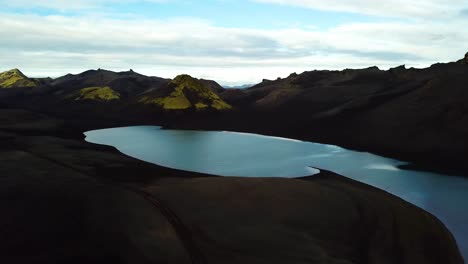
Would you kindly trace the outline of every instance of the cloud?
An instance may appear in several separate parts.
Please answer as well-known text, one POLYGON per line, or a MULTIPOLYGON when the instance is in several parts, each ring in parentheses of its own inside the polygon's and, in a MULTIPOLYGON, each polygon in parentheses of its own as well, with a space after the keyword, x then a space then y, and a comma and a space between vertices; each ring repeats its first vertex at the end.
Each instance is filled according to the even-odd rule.
POLYGON ((3 41, 0 50, 0 70, 18 67, 29 75, 40 76, 49 75, 56 76, 70 72, 76 73, 91 68, 105 68, 113 70, 127 70, 131 68, 146 74, 169 77, 182 73, 188 73, 200 77, 214 79, 226 84, 254 83, 266 78, 287 77, 290 73, 316 69, 360 68, 375 65, 386 68, 404 64, 417 67, 430 65, 435 62, 456 60, 468 51, 468 36, 465 31, 464 21, 450 21, 450 24, 425 21, 414 23, 395 22, 379 23, 350 23, 325 30, 292 28, 274 29, 252 29, 217 26, 205 20, 184 18, 163 20, 136 18, 128 20, 105 17, 75 16, 44 16, 21 14, 0 14, 0 32, 3 41))
POLYGON ((468 17, 468 8, 464 9, 463 8, 460 12, 460 15, 467 17, 468 17))
POLYGON ((123 3, 140 3, 144 2, 155 3, 162 3, 172 1, 170 0, 75 0, 71 1, 61 0, 16 0, 12 1, 0 1, 1 4, 8 7, 23 8, 29 9, 30 8, 46 8, 59 10, 63 11, 68 10, 77 10, 96 9, 108 5, 123 3))
POLYGON ((452 1, 449 3, 445 0, 414 0, 410 1, 404 0, 388 0, 384 1, 366 0, 329 0, 325 1, 321 0, 252 0, 257 2, 297 6, 319 10, 345 12, 378 16, 385 17, 399 17, 420 18, 431 19, 444 17, 446 18, 452 14, 456 14, 461 7, 468 7, 468 0, 462 0, 452 1))

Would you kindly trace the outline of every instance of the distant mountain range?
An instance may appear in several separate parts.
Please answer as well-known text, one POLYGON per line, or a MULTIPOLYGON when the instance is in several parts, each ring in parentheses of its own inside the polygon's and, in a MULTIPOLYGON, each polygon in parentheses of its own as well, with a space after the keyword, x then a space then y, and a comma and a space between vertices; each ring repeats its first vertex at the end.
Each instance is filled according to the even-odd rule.
POLYGON ((248 88, 224 88, 214 81, 194 78, 187 75, 180 75, 173 80, 142 75, 132 71, 116 72, 101 70, 91 70, 75 75, 70 74, 54 79, 30 79, 16 69, 0 74, 0 102, 7 105, 63 115, 86 115, 95 118, 104 117, 161 122, 169 126, 187 128, 236 130, 284 136, 337 144, 428 164, 442 164, 446 168, 460 168, 468 172, 468 55, 456 62, 435 64, 425 69, 407 68, 403 66, 385 70, 374 67, 363 69, 348 69, 341 71, 309 71, 274 80, 265 80, 248 88), (184 118, 180 113, 190 114, 190 118, 184 118), (211 115, 207 113, 224 113, 211 115))
POLYGON ((56 105, 70 105, 73 101, 81 103, 99 103, 127 105, 150 105, 160 109, 170 111, 195 110, 199 111, 212 110, 218 111, 231 109, 231 106, 222 100, 217 93, 225 90, 219 84, 210 80, 197 79, 187 75, 181 75, 172 80, 145 76, 132 71, 122 72, 114 72, 100 69, 86 71, 76 75, 69 74, 55 79, 46 79, 38 80, 30 79, 16 69, 1 73, 2 78, 0 88, 18 88, 8 91, 6 98, 13 95, 21 101, 34 99, 38 104, 44 103, 56 105))
POLYGON ((249 88, 255 85, 253 84, 243 84, 245 85, 229 86, 224 85, 223 88, 230 89, 244 89, 249 88))

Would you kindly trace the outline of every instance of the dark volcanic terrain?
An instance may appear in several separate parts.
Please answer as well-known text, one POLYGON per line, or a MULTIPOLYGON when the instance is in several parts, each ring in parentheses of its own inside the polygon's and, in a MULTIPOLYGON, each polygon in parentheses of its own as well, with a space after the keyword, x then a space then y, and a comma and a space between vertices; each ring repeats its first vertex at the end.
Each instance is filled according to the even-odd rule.
POLYGON ((0 262, 5 263, 377 263, 463 263, 454 240, 443 224, 430 214, 390 194, 326 171, 316 176, 298 179, 218 177, 169 169, 141 162, 122 155, 114 149, 84 142, 80 133, 87 128, 64 120, 23 110, 1 108, 0 113, 0 188, 2 216, 0 220, 0 262))
POLYGON ((229 130, 260 133, 334 144, 378 153, 415 162, 418 166, 468 175, 468 89, 468 56, 454 63, 437 64, 425 69, 407 69, 403 66, 384 71, 374 67, 356 70, 307 72, 272 81, 266 80, 248 89, 225 89, 215 82, 181 75, 172 80, 146 76, 130 71, 117 73, 99 69, 53 79, 31 79, 15 69, 0 74, 0 170, 1 219, 0 262, 5 263, 338 263, 426 263, 463 263, 454 239, 441 222, 428 213, 390 194, 327 171, 313 177, 291 179, 219 177, 159 167, 124 156, 114 149, 84 142, 82 133, 92 129, 128 125, 156 124, 176 128, 229 130))

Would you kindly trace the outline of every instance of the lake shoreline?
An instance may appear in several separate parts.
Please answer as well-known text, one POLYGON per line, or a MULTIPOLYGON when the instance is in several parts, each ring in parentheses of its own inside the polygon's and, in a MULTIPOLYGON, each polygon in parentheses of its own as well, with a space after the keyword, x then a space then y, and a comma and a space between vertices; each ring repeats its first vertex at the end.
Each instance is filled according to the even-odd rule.
POLYGON ((263 135, 323 144, 339 146, 351 150, 362 152, 366 152, 393 159, 404 161, 412 165, 403 166, 402 168, 411 168, 416 170, 440 173, 451 175, 468 177, 468 165, 463 160, 461 154, 451 153, 445 153, 448 155, 435 154, 432 150, 431 152, 417 151, 404 151, 396 146, 390 148, 375 144, 370 144, 359 141, 353 141, 342 135, 338 132, 344 128, 335 126, 335 122, 329 122, 321 123, 319 119, 311 131, 292 131, 287 129, 288 125, 272 125, 269 121, 264 124, 260 124, 257 126, 248 125, 254 121, 239 121, 244 117, 248 116, 248 113, 238 114, 233 114, 224 116, 220 114, 211 116, 204 116, 200 117, 194 116, 182 119, 180 118, 169 119, 160 123, 163 128, 183 130, 210 131, 225 131, 263 135))
POLYGON ((116 127, 129 126, 151 125, 160 126, 164 129, 219 131, 225 131, 256 134, 324 144, 335 145, 355 151, 373 153, 384 157, 401 160, 412 164, 412 168, 422 171, 429 171, 451 175, 468 177, 468 163, 464 162, 462 153, 443 152, 434 150, 428 151, 406 151, 397 145, 390 148, 381 144, 370 144, 360 140, 349 138, 342 133, 343 127, 337 127, 338 121, 322 120, 315 120, 316 125, 307 124, 303 129, 289 129, 288 118, 281 114, 275 120, 275 113, 262 112, 236 111, 229 113, 186 113, 182 115, 175 113, 164 113, 156 112, 152 114, 138 115, 132 112, 126 113, 115 113, 102 109, 103 114, 96 114, 93 110, 85 109, 79 113, 72 113, 66 110, 60 113, 54 110, 31 108, 25 105, 19 109, 28 109, 33 112, 40 113, 62 119, 66 119, 67 131, 58 132, 63 136, 83 139, 82 133, 92 130, 116 127))
MULTIPOLYGON (((9 223, 10 229, 28 227, 24 232, 9 234, 22 244, 14 244, 8 239, 1 241, 0 257, 8 262, 17 261, 16 251, 29 252, 29 256, 36 256, 34 249, 41 245, 40 259, 46 262, 80 256, 89 260, 111 261, 113 256, 133 260, 133 263, 142 263, 146 260, 174 263, 185 263, 190 258, 175 230, 160 211, 132 190, 139 189, 154 196, 181 219, 203 257, 214 263, 221 263, 228 258, 235 257, 244 263, 256 263, 240 249, 247 247, 255 252, 271 252, 272 247, 277 254, 259 254, 270 263, 282 263, 314 254, 319 249, 343 259, 365 260, 371 254, 374 262, 405 260, 412 259, 412 263, 464 263, 450 232, 432 215, 402 200, 373 188, 369 190, 361 185, 348 182, 340 176, 307 182, 299 179, 254 179, 228 178, 169 169, 139 161, 121 154, 114 148, 84 142, 75 120, 65 120, 22 110, 0 109, 0 159, 5 163, 0 169, 3 182, 0 193, 13 195, 17 205, 4 204, 0 205, 4 215, 0 224, 9 223), (419 255, 413 246, 409 251, 392 246, 395 241, 404 244, 411 240, 429 254, 419 255), (228 243, 237 253, 227 252, 211 243, 206 244, 203 234, 209 234, 214 241, 228 243), (323 245, 295 236, 296 232, 305 232, 329 242, 323 245), (373 247, 367 248, 366 244, 375 232, 386 234, 387 238, 374 240, 373 247), (399 221, 398 227, 387 221, 387 214, 399 221), (434 239, 418 240, 422 234, 430 234, 434 239), (418 221, 418 229, 405 229, 413 225, 411 221, 418 221), (235 213, 235 217, 216 218, 217 216, 235 213), (386 248, 390 254, 381 254, 378 248, 386 248), (16 208, 23 208, 21 218, 15 212, 16 208), (47 230, 48 236, 34 236, 47 230), (13 194, 8 190, 11 185, 16 186, 13 194), (353 228, 346 228, 355 221, 358 225, 353 228), (121 234, 114 234, 110 230, 121 230, 121 234), (258 239, 263 239, 269 243, 257 243, 258 239), (315 232, 329 229, 332 233, 315 232), (235 208, 228 201, 237 201, 235 208), (296 222, 309 223, 303 227, 296 222), (327 205, 334 210, 323 210, 327 205), (330 223, 326 226, 317 227, 322 223, 330 223), (278 236, 268 237, 274 231, 278 236), (97 246, 95 240, 106 247, 97 246), (361 208, 359 215, 354 208, 361 208), (265 214, 276 217, 265 218, 265 214), (143 241, 147 246, 139 247, 143 241), (310 249, 303 245, 314 245, 310 249), (128 238, 135 242, 128 244, 128 238)), ((83 119, 81 128, 96 126, 96 119, 86 123, 83 119)), ((122 122, 99 123, 106 126, 127 125, 122 122)))
POLYGON ((460 209, 458 201, 468 199, 465 191, 468 187, 468 178, 411 170, 401 170, 404 162, 386 158, 366 152, 358 152, 331 145, 253 134, 221 131, 179 130, 164 129, 154 126, 132 126, 90 131, 86 133, 88 142, 113 146, 126 155, 148 162, 166 167, 210 174, 251 178, 265 177, 297 178, 310 176, 313 167, 322 170, 329 170, 395 195, 441 218, 462 244, 464 251, 468 253, 466 237, 468 230, 456 223, 468 221, 468 215, 460 213, 455 216, 452 212, 460 209))
POLYGON ((254 134, 219 131, 179 130, 163 129, 153 126, 132 126, 90 131, 86 133, 88 142, 103 144, 115 147, 123 153, 141 160, 166 167, 224 176, 247 177, 266 177, 295 178, 310 177, 310 167, 333 171, 352 179, 394 195, 439 217, 456 236, 463 248, 463 252, 468 254, 467 239, 465 235, 468 230, 457 223, 468 221, 468 215, 461 213, 453 215, 454 211, 460 210, 459 201, 468 199, 466 192, 468 181, 466 177, 458 177, 412 170, 404 170, 400 168, 404 162, 386 158, 369 153, 352 151, 333 145, 326 145, 315 143, 254 134))
MULTIPOLYGON (((371 153, 377 155, 387 158, 400 160, 408 163, 404 165, 399 165, 399 168, 407 170, 414 170, 424 172, 430 172, 444 174, 451 176, 456 176, 468 177, 468 169, 463 166, 453 166, 452 162, 442 161, 435 162, 434 158, 429 155, 425 155, 422 153, 410 153, 391 150, 385 150, 378 147, 363 147, 340 140, 322 140, 313 136, 295 136, 288 133, 279 132, 271 133, 264 131, 258 131, 257 129, 235 128, 228 130, 225 127, 213 128, 202 126, 188 126, 170 121, 134 121, 114 119, 106 119, 101 123, 94 121, 90 123, 79 121, 71 126, 74 131, 71 137, 84 139, 83 133, 89 131, 110 128, 132 126, 158 126, 165 130, 175 129, 179 130, 198 131, 207 131, 252 134, 288 140, 294 140, 302 142, 308 142, 336 146, 359 152, 371 153)), ((64 136, 71 136, 67 132, 64 136)))

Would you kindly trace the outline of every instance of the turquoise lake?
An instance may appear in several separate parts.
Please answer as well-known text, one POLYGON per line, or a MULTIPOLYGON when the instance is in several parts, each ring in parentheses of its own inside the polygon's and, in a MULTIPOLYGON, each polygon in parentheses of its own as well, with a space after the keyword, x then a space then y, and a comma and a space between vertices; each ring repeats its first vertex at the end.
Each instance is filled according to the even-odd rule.
POLYGON ((311 175, 317 172, 313 167, 321 168, 335 172, 384 190, 402 198, 430 212, 442 220, 454 235, 465 258, 468 259, 468 184, 468 178, 433 173, 398 169, 404 162, 375 155, 370 153, 353 151, 336 146, 251 134, 228 132, 165 130, 155 126, 137 126, 97 130, 86 132, 86 141, 99 144, 113 146, 126 155, 145 161, 167 167, 185 170, 227 176, 262 177, 295 177, 311 175))

